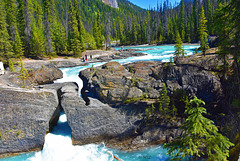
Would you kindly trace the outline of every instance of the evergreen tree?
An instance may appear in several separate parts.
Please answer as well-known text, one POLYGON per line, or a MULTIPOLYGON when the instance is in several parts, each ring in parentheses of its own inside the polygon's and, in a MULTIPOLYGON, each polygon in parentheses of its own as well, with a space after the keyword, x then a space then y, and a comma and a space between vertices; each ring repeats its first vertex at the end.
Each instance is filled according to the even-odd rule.
POLYGON ((210 35, 214 34, 212 32, 213 16, 212 11, 212 6, 210 0, 207 0, 207 30, 209 31, 209 35, 210 35))
POLYGON ((15 0, 4 0, 5 4, 6 16, 6 21, 8 25, 8 30, 9 34, 11 37, 12 42, 13 50, 15 54, 15 57, 19 57, 23 55, 23 52, 22 41, 21 41, 17 26, 17 19, 16 21, 17 13, 17 9, 16 5, 15 0))
POLYGON ((191 23, 192 22, 188 21, 187 26, 187 33, 186 34, 187 38, 187 42, 190 43, 191 41, 191 23))
POLYGON ((159 30, 159 42, 162 43, 163 43, 164 38, 163 35, 163 29, 162 24, 160 19, 159 30))
POLYGON ((69 1, 70 6, 71 22, 71 37, 70 41, 72 50, 75 57, 80 57, 81 55, 81 45, 79 39, 78 23, 77 20, 76 16, 76 12, 73 6, 71 1, 69 1))
POLYGON ((20 29, 24 27, 24 34, 20 34, 25 36, 23 37, 22 38, 24 43, 25 51, 25 56, 30 56, 32 54, 31 51, 31 47, 32 31, 32 27, 31 27, 33 22, 34 16, 34 14, 32 0, 24 0, 24 13, 19 13, 20 16, 25 15, 22 17, 18 17, 23 20, 25 21, 21 23, 20 24, 20 29))
POLYGON ((80 43, 80 47, 82 51, 85 51, 85 44, 84 40, 85 34, 85 29, 82 22, 79 9, 78 5, 76 0, 74 0, 74 6, 76 13, 76 17, 78 24, 79 39, 80 43))
POLYGON ((183 129, 183 134, 179 137, 177 137, 173 142, 163 145, 168 150, 168 154, 172 156, 174 160, 175 159, 190 157, 190 160, 197 160, 197 158, 207 156, 211 160, 226 160, 229 155, 229 148, 234 145, 226 137, 219 133, 217 127, 215 126, 213 121, 203 116, 203 114, 207 114, 205 107, 200 107, 202 104, 205 105, 205 102, 196 97, 192 100, 190 100, 190 106, 184 112, 189 115, 185 122, 181 128, 183 129))
POLYGON ((45 39, 43 23, 42 18, 43 20, 43 14, 41 6, 37 1, 38 0, 32 0, 33 8, 33 13, 31 20, 31 44, 30 42, 31 50, 31 56, 41 57, 45 56, 45 39), (36 16, 33 17, 33 15, 34 15, 36 16))
POLYGON ((19 34, 22 40, 23 43, 25 35, 24 33, 25 27, 25 23, 24 14, 25 16, 24 11, 24 1, 22 0, 17 0, 18 5, 17 20, 19 28, 19 34))
POLYGON ((200 51, 201 49, 204 55, 205 55, 206 50, 210 47, 208 45, 208 41, 207 26, 206 25, 207 21, 204 13, 204 9, 203 6, 200 13, 199 27, 198 31, 199 30, 200 46, 200 51))
POLYGON ((183 43, 180 36, 178 32, 177 31, 176 41, 176 45, 174 46, 175 48, 175 56, 180 56, 184 57, 185 56, 185 52, 183 48, 183 43))
POLYGON ((182 41, 185 41, 185 7, 184 0, 181 0, 181 6, 179 20, 179 31, 182 41))
POLYGON ((123 34, 123 24, 120 18, 118 16, 118 35, 120 40, 120 44, 124 44, 125 42, 125 38, 123 34))
POLYGON ((20 67, 19 65, 20 69, 19 73, 20 73, 19 77, 22 81, 21 87, 24 88, 25 88, 25 82, 29 75, 27 69, 26 69, 24 64, 22 60, 22 57, 20 57, 20 67))
POLYGON ((10 37, 7 30, 7 24, 5 18, 6 17, 5 14, 3 7, 3 2, 0 1, 0 60, 4 62, 4 63, 8 63, 6 62, 9 58, 13 57, 13 51, 12 46, 10 41, 10 37))
POLYGON ((231 43, 231 37, 233 37, 232 33, 230 32, 232 31, 231 26, 232 25, 228 20, 229 16, 230 16, 228 12, 224 9, 228 4, 229 3, 223 3, 225 4, 220 3, 219 2, 218 7, 216 14, 215 26, 216 33, 218 34, 219 38, 218 48, 219 48, 218 54, 219 54, 223 61, 223 65, 221 67, 223 71, 223 75, 225 75, 227 73, 227 69, 229 68, 227 61, 227 55, 231 54, 230 53, 232 44, 231 43))
POLYGON ((44 18, 45 30, 47 45, 46 52, 51 58, 51 54, 54 52, 52 40, 51 34, 52 36, 51 30, 51 26, 52 14, 53 10, 51 10, 51 5, 54 5, 54 3, 50 3, 53 1, 49 0, 43 0, 43 4, 44 18))
POLYGON ((193 14, 192 12, 193 17, 194 29, 193 34, 193 38, 195 41, 198 40, 198 27, 199 21, 198 23, 199 19, 199 16, 198 18, 199 12, 199 3, 198 5, 199 0, 193 0, 193 14))
POLYGON ((162 114, 165 119, 169 116, 170 110, 170 105, 169 107, 170 102, 170 98, 167 94, 167 89, 166 84, 164 84, 162 90, 160 98, 159 109, 160 114, 162 114))
POLYGON ((151 16, 149 11, 147 11, 146 16, 146 21, 145 19, 146 23, 145 21, 146 29, 147 43, 150 44, 151 42, 151 16))
POLYGON ((95 19, 94 28, 94 35, 96 43, 96 45, 98 49, 102 47, 102 39, 101 30, 100 17, 100 13, 98 9, 97 14, 97 19, 95 19))
POLYGON ((131 40, 132 44, 136 44, 137 42, 137 36, 136 23, 136 19, 134 15, 132 18, 132 22, 131 27, 132 25, 131 34, 131 40))
POLYGON ((169 17, 168 19, 168 23, 167 27, 168 25, 167 31, 167 35, 168 41, 169 43, 173 43, 174 41, 174 33, 173 26, 173 22, 171 17, 169 17))

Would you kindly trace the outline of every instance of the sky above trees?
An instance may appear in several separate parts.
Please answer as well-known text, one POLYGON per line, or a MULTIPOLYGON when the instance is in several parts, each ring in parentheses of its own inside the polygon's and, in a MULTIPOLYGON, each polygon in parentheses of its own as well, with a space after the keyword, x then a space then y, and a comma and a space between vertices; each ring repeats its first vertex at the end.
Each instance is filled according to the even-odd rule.
MULTIPOLYGON (((153 7, 157 8, 157 4, 160 4, 164 2, 164 0, 129 0, 129 1, 138 6, 142 8, 149 9, 149 5, 150 7, 151 8, 155 8, 153 7)), ((174 7, 175 4, 179 4, 180 0, 169 0, 169 4, 171 2, 174 7)))

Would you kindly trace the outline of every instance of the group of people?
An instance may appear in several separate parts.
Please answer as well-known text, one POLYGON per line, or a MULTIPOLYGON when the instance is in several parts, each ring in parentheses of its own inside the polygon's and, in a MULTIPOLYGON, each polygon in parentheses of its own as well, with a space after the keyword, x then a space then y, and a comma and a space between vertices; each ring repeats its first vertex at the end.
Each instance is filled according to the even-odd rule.
MULTIPOLYGON (((82 61, 84 62, 88 60, 88 55, 83 56, 85 55, 82 56, 82 61)), ((92 61, 92 55, 90 55, 90 61, 92 61)))

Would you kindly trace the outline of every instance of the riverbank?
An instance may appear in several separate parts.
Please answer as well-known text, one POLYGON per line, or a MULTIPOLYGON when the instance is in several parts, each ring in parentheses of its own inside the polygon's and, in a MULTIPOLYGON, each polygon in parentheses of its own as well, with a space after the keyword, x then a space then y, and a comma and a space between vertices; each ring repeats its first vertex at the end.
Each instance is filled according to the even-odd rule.
POLYGON ((82 53, 82 58, 65 57, 61 57, 50 59, 35 60, 25 59, 23 60, 26 69, 35 69, 40 68, 43 66, 49 67, 52 66, 59 68, 71 67, 78 66, 84 66, 90 63, 103 62, 107 62, 112 60, 128 58, 129 57, 138 56, 142 56, 146 54, 140 53, 135 53, 134 51, 128 50, 120 51, 113 49, 112 49, 108 51, 100 50, 88 50, 82 53), (91 58, 92 56, 92 60, 91 58), (83 59, 84 57, 84 61, 83 59))

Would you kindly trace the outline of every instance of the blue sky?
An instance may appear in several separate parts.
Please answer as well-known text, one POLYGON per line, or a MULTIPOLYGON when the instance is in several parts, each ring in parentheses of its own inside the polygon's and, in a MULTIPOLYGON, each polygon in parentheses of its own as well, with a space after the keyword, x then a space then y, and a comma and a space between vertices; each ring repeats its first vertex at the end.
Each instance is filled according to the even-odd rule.
MULTIPOLYGON (((127 0, 138 6, 142 8, 148 9, 150 4, 151 8, 157 7, 157 3, 161 4, 162 2, 163 4, 164 0, 127 0)), ((172 3, 172 5, 174 5, 176 1, 178 3, 181 1, 179 0, 170 0, 168 1, 172 3)))

